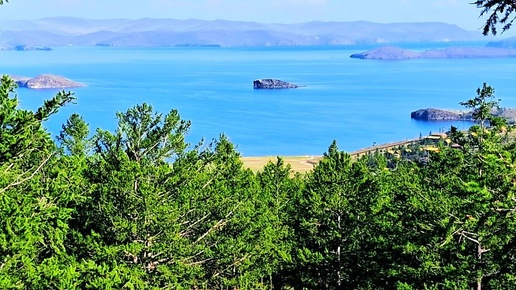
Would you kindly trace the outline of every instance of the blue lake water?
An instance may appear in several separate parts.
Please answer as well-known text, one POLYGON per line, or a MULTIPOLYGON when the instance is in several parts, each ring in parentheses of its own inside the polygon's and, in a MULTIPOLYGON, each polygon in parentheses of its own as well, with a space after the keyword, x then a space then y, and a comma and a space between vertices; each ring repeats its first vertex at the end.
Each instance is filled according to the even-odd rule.
MULTIPOLYGON (((459 102, 475 97, 475 89, 485 82, 494 87, 497 96, 505 107, 516 107, 516 58, 482 59, 444 59, 388 61, 349 59, 350 54, 368 49, 368 47, 347 46, 342 47, 270 47, 248 48, 153 48, 79 47, 56 48, 52 51, 0 51, 1 72, 17 75, 34 76, 43 73, 57 74, 85 83, 88 87, 73 89, 78 99, 77 104, 66 107, 45 124, 55 134, 71 113, 76 112, 84 117, 93 131, 97 128, 112 130, 116 128, 115 113, 143 102, 150 103, 157 111, 165 113, 172 109, 178 109, 183 119, 192 120, 192 127, 187 139, 191 143, 196 143, 202 138, 209 140, 224 132, 243 155, 321 155, 335 138, 341 150, 351 151, 377 144, 408 139, 448 129, 452 124, 462 129, 467 128, 471 123, 453 122, 427 122, 411 120, 410 112, 421 108, 434 107, 460 110, 459 102), (258 78, 277 78, 307 87, 285 90, 253 90, 252 81, 258 78)), ((19 89, 17 93, 23 108, 35 109, 54 94, 57 90, 37 90, 19 89)), ((425 49, 421 44, 414 49, 425 49)))

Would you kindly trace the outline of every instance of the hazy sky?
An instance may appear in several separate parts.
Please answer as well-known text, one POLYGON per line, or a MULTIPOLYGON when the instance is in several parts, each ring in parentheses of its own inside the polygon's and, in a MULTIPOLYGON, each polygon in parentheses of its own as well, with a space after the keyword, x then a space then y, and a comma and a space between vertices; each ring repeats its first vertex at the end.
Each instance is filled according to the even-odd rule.
POLYGON ((289 23, 304 22, 316 20, 327 21, 349 21, 362 20, 385 23, 396 22, 417 22, 436 21, 454 24, 466 29, 473 30, 479 29, 484 21, 478 18, 479 10, 473 5, 469 4, 473 0, 257 0, 104 0, 12 0, 0 8, 0 19, 34 19, 52 16, 71 16, 85 18, 129 18, 133 19, 147 17, 185 19, 193 18, 208 20, 219 19, 252 21, 270 23, 289 23))

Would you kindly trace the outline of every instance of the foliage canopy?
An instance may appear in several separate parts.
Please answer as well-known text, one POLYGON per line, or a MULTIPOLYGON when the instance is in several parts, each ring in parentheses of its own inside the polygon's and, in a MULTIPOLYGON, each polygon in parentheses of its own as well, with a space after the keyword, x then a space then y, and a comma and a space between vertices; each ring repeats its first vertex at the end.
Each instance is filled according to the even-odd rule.
POLYGON ((436 151, 399 158, 387 153, 376 152, 354 160, 333 143, 312 171, 304 175, 294 174, 280 157, 256 173, 244 168, 234 145, 224 135, 208 144, 189 145, 184 141, 191 123, 181 119, 175 109, 164 115, 154 112, 149 104, 141 104, 117 114, 118 128, 113 132, 98 130, 91 136, 87 122, 73 113, 54 142, 41 123, 74 98, 71 93, 61 92, 34 112, 18 109, 14 83, 4 76, 0 90, 0 263, 0 287, 4 289, 99 289, 472 289, 507 289, 516 282, 516 254, 513 242, 516 238, 516 169, 516 143, 502 136, 509 126, 504 120, 495 120, 490 113, 500 100, 493 100, 494 89, 485 84, 477 90, 477 96, 461 104, 473 110, 478 124, 466 132, 455 132, 449 136, 459 147, 451 148, 443 142, 436 151))

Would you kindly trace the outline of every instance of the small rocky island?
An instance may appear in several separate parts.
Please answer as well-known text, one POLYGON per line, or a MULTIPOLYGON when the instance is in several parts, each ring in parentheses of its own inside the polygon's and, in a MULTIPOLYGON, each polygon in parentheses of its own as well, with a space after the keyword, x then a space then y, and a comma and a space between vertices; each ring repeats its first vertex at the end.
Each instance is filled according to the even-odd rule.
POLYGON ((42 46, 44 47, 38 46, 19 45, 18 45, 14 47, 13 50, 20 51, 49 51, 53 50, 52 48, 44 46, 42 46))
POLYGON ((43 74, 37 76, 33 78, 17 76, 11 76, 12 79, 17 83, 18 87, 33 89, 49 89, 64 88, 83 87, 84 84, 76 82, 61 76, 49 74, 43 74))
POLYGON ((15 46, 0 46, 0 50, 6 50, 25 51, 50 51, 54 50, 50 47, 44 46, 37 46, 21 45, 17 45, 15 46))
MULTIPOLYGON (((412 119, 428 121, 473 121, 472 112, 470 111, 464 111, 448 110, 432 108, 425 109, 421 109, 410 113, 412 119)), ((506 118, 510 122, 516 122, 516 108, 501 108, 491 112, 496 116, 506 118)))
POLYGON ((254 89, 281 89, 294 88, 298 88, 299 86, 298 85, 286 82, 276 79, 256 79, 258 80, 254 80, 253 85, 254 89))

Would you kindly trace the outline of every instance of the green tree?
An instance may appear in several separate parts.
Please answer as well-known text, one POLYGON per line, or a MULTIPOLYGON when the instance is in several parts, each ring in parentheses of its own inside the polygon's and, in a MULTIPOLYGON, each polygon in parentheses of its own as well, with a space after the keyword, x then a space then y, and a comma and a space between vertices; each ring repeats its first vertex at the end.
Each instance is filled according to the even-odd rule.
POLYGON ((260 258, 261 262, 265 268, 265 274, 269 276, 270 284, 270 289, 282 289, 288 285, 295 285, 295 268, 292 257, 295 254, 294 217, 298 212, 293 203, 298 197, 301 191, 303 183, 300 175, 291 176, 291 166, 278 157, 274 164, 271 160, 257 175, 259 185, 261 189, 257 198, 260 200, 262 210, 264 210, 263 215, 267 222, 264 226, 268 231, 270 242, 269 249, 264 248, 260 258))
MULTIPOLYGON (((198 232, 203 234, 196 238, 195 242, 204 244, 206 262, 203 265, 208 289, 236 288, 241 289, 262 289, 267 287, 262 278, 267 278, 272 272, 272 267, 267 267, 267 257, 274 257, 275 246, 274 241, 276 229, 271 228, 267 218, 271 218, 267 206, 262 200, 255 175, 248 169, 244 169, 240 156, 231 142, 224 135, 214 142, 213 152, 209 157, 209 165, 204 175, 207 180, 201 188, 195 190, 194 194, 199 202, 198 211, 207 218, 198 232)), ((277 263, 273 260, 273 265, 277 263)))
POLYGON ((153 113, 153 107, 144 103, 128 110, 126 113, 116 113, 119 120, 119 129, 117 133, 117 142, 120 142, 130 159, 136 161, 145 160, 151 162, 162 162, 170 158, 183 152, 187 146, 184 139, 190 127, 190 122, 181 120, 177 110, 171 110, 168 114, 163 117, 162 114, 153 113))
POLYGON ((485 85, 483 89, 477 89, 478 97, 464 103, 477 110, 476 121, 489 120, 492 126, 489 130, 474 125, 463 139, 463 147, 459 150, 442 146, 440 152, 432 155, 429 163, 421 168, 422 184, 430 194, 427 198, 440 197, 434 202, 426 204, 428 208, 440 204, 433 218, 428 219, 433 230, 428 239, 434 239, 433 251, 439 255, 431 259, 439 270, 439 284, 448 288, 481 289, 504 289, 514 282, 513 240, 514 236, 514 217, 511 211, 514 207, 514 176, 513 143, 502 142, 498 128, 505 125, 505 122, 493 121, 491 108, 499 102, 486 101, 484 97, 492 97, 493 90, 485 85), (436 244, 435 237, 440 237, 441 241, 436 244))
MULTIPOLYGON (((472 118, 478 123, 479 127, 473 126, 469 129, 470 135, 469 134, 470 139, 469 146, 478 147, 481 151, 484 144, 485 138, 497 139, 495 143, 497 143, 501 140, 499 134, 502 129, 507 128, 506 121, 500 117, 494 115, 495 112, 499 110, 499 106, 500 100, 496 100, 494 94, 494 88, 484 83, 482 88, 476 89, 477 95, 475 98, 459 103, 467 108, 472 110, 472 118), (485 129, 487 128, 486 122, 490 125, 490 130, 485 129)), ((454 137, 458 137, 458 134, 453 134, 454 137)), ((464 143, 461 139, 456 141, 464 143)))
POLYGON ((73 113, 69 118, 66 124, 62 125, 62 130, 57 138, 57 139, 68 153, 74 156, 78 156, 85 157, 88 153, 88 152, 92 147, 91 141, 88 138, 89 133, 89 129, 88 125, 80 115, 73 113))
POLYGON ((375 253, 373 240, 376 233, 372 231, 371 222, 374 206, 381 192, 380 181, 386 164, 385 160, 381 161, 376 166, 368 167, 370 161, 367 157, 359 162, 353 161, 349 155, 338 150, 335 141, 311 174, 307 176, 306 185, 301 194, 295 202, 296 212, 296 220, 295 234, 298 246, 295 257, 298 282, 295 286, 300 289, 304 287, 322 289, 365 289, 380 273, 375 273, 380 268, 371 260, 375 253))
POLYGON ((71 93, 60 92, 52 99, 46 102, 35 112, 19 109, 15 91, 15 83, 4 75, 0 87, 0 250, 0 288, 7 289, 19 288, 24 289, 45 289, 52 288, 59 289, 74 288, 79 277, 76 260, 67 252, 69 225, 74 206, 82 200, 82 193, 71 184, 69 179, 74 173, 56 159, 56 149, 48 133, 42 126, 42 121, 47 119, 61 107, 74 99, 71 93))
POLYGON ((59 93, 50 100, 45 101, 43 105, 34 112, 26 110, 22 110, 18 108, 19 103, 15 91, 16 85, 14 81, 7 76, 3 76, 1 80, 0 91, 0 105, 2 110, 0 112, 0 163, 7 162, 16 158, 20 159, 28 163, 35 164, 31 157, 36 155, 41 156, 41 152, 52 150, 54 145, 48 134, 42 125, 42 122, 58 111, 59 108, 71 102, 75 99, 72 93, 63 91, 59 93))
MULTIPOLYGON (((440 196, 435 205, 440 201, 439 214, 430 223, 435 231, 430 235, 441 239, 435 248, 439 254, 438 259, 433 259, 439 266, 441 279, 449 288, 504 289, 514 282, 512 241, 514 237, 514 217, 509 212, 514 206, 514 173, 512 155, 499 143, 486 145, 482 151, 476 149, 460 150, 445 148, 439 153, 432 156, 432 161, 422 169, 424 187, 434 196, 440 196)), ((485 143, 492 143, 489 139, 485 143)))
MULTIPOLYGON (((172 168, 166 161, 182 158, 187 145, 184 141, 184 135, 188 129, 189 122, 182 121, 175 110, 166 115, 155 114, 150 105, 142 104, 130 109, 125 113, 118 113, 119 125, 115 134, 106 131, 98 130, 95 136, 95 154, 89 158, 88 167, 83 173, 90 184, 88 198, 88 202, 78 209, 76 228, 82 235, 84 244, 78 253, 81 257, 93 259, 96 264, 109 266, 114 273, 122 274, 114 288, 127 287, 147 288, 169 286, 188 288, 196 272, 195 267, 189 267, 185 265, 190 256, 189 240, 183 233, 183 225, 188 226, 182 218, 184 214, 183 201, 176 196, 176 192, 167 190, 167 185, 172 177, 172 168)), ((96 283, 102 283, 103 280, 96 279, 96 283)))

